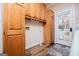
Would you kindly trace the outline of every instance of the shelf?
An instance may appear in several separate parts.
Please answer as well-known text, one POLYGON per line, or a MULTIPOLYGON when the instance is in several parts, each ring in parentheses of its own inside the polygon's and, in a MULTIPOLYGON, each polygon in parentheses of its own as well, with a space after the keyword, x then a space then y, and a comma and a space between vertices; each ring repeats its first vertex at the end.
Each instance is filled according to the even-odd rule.
POLYGON ((34 17, 29 16, 25 16, 25 19, 30 20, 38 21, 41 22, 46 23, 46 20, 38 19, 34 17))

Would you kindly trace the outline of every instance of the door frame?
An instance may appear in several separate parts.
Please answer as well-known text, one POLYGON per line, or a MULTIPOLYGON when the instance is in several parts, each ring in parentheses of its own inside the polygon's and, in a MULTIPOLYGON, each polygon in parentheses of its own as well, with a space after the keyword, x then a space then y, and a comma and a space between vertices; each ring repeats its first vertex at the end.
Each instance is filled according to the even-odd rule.
MULTIPOLYGON (((72 24, 71 24, 73 32, 72 30, 72 39, 73 39, 74 28, 73 23, 74 25, 74 16, 73 18, 74 14, 74 8, 69 7, 67 8, 66 8, 62 10, 57 11, 55 12, 55 43, 58 43, 57 40, 57 27, 56 29, 57 25, 56 20, 57 19, 57 15, 56 14, 59 13, 60 13, 66 10, 71 10, 72 16, 71 15, 72 19, 71 17, 72 21, 72 24)), ((71 46, 72 40, 71 42, 71 43, 67 44, 63 44, 66 42, 62 43, 60 43, 58 44, 68 45, 66 46, 71 46)), ((60 33, 60 35, 61 35, 61 34, 60 33)))

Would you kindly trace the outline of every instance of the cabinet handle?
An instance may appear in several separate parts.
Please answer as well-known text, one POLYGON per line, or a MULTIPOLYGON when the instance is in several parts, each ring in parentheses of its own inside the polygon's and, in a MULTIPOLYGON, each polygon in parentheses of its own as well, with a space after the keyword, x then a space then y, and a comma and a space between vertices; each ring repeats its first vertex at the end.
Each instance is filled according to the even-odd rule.
POLYGON ((2 33, 5 35, 5 32, 2 33))

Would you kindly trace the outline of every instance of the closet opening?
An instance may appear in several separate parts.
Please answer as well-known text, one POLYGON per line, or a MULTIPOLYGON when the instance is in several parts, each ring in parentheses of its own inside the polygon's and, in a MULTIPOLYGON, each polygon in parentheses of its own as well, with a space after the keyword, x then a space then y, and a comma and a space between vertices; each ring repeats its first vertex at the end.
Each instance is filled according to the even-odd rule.
POLYGON ((42 43, 44 43, 43 28, 43 23, 38 21, 27 19, 26 18, 25 25, 25 49, 28 49, 33 47, 39 44, 42 45, 42 43))
MULTIPOLYGON (((35 55, 35 54, 43 49, 45 49, 44 38, 44 31, 43 22, 33 20, 29 19, 26 19, 25 22, 25 45, 26 55, 35 55)), ((47 51, 47 50, 46 49, 46 51, 47 51)))

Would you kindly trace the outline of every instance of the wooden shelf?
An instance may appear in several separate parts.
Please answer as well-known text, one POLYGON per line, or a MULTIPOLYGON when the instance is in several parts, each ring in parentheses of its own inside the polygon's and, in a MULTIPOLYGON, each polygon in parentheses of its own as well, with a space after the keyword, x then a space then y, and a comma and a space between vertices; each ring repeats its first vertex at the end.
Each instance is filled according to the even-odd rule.
POLYGON ((46 20, 43 20, 39 19, 29 16, 25 16, 25 19, 30 20, 32 20, 41 22, 46 23, 46 20))

